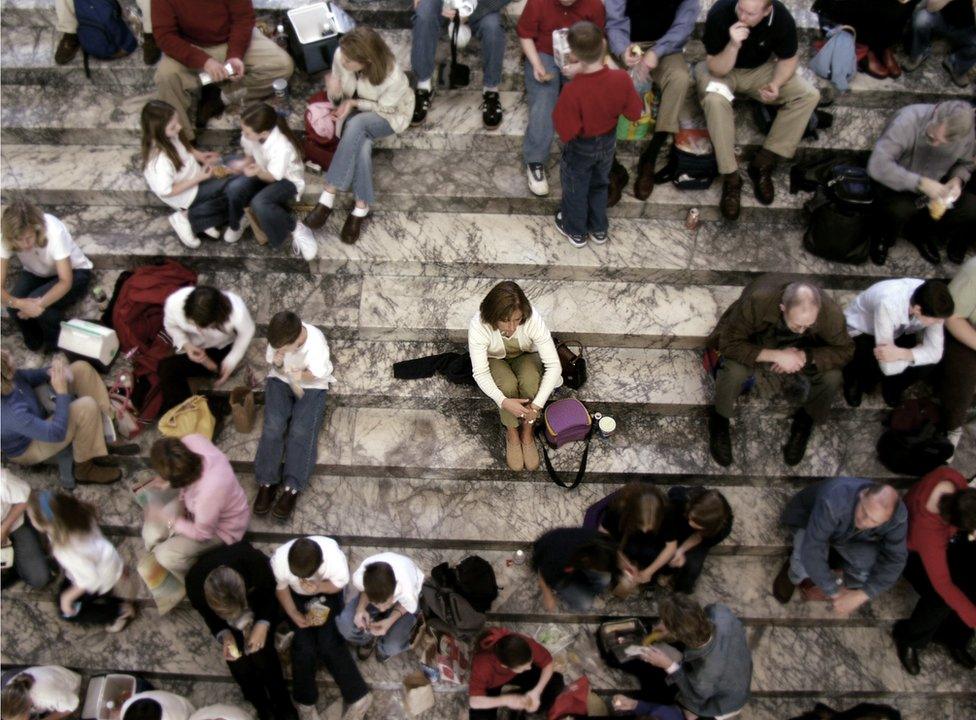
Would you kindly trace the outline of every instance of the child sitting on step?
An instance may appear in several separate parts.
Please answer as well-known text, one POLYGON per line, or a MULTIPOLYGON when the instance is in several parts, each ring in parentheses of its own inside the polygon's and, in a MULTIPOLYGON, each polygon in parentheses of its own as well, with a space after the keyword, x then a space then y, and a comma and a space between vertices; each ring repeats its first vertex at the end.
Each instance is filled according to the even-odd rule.
POLYGON ((203 152, 193 147, 180 123, 175 109, 167 103, 159 100, 151 100, 144 107, 141 114, 143 174, 151 190, 165 203, 176 210, 167 218, 181 242, 191 249, 199 247, 201 233, 215 239, 221 237, 218 228, 227 223, 227 180, 214 177, 212 168, 220 159, 216 152, 203 152))
POLYGON ((293 252, 307 260, 313 260, 317 252, 316 241, 309 227, 297 221, 292 208, 293 203, 299 200, 305 187, 301 146, 284 119, 267 103, 255 103, 244 109, 241 119, 242 140, 241 145, 246 157, 243 166, 235 171, 241 173, 230 180, 227 189, 229 208, 228 227, 224 234, 224 240, 229 243, 238 242, 249 222, 253 222, 256 239, 264 240, 274 248, 280 247, 291 233, 293 252), (249 206, 247 220, 243 215, 249 206))

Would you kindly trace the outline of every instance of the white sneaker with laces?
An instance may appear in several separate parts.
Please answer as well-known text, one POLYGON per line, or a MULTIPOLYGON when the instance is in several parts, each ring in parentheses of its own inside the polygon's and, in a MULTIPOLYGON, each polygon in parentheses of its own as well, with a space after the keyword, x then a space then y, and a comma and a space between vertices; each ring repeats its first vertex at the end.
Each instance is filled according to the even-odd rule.
POLYGON ((195 235, 192 230, 190 223, 184 212, 178 210, 168 217, 169 222, 173 228, 181 242, 186 246, 192 249, 196 249, 200 246, 201 242, 195 235))
POLYGON ((537 196, 545 196, 549 194, 549 186, 544 165, 540 163, 531 163, 526 165, 526 172, 529 188, 532 193, 537 196))
POLYGON ((293 242, 293 249, 307 261, 313 260, 317 254, 317 241, 311 229, 301 222, 297 222, 295 229, 292 234, 293 242))
POLYGON ((244 232, 250 223, 246 214, 241 217, 238 230, 233 230, 229 227, 225 230, 223 238, 225 242, 232 244, 238 242, 241 238, 244 232))

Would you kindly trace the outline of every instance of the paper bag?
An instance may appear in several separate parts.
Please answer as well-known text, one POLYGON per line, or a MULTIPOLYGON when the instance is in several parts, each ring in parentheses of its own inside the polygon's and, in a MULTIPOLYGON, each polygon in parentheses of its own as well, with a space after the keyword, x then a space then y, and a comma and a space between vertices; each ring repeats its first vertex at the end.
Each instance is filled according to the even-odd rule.
POLYGON ((253 429, 256 415, 254 394, 249 387, 243 385, 235 388, 231 391, 229 400, 234 428, 239 434, 249 434, 253 429))
POLYGON ((404 693, 404 707, 411 716, 417 716, 434 707, 435 700, 432 685, 426 676, 421 672, 415 672, 405 677, 403 681, 404 693))

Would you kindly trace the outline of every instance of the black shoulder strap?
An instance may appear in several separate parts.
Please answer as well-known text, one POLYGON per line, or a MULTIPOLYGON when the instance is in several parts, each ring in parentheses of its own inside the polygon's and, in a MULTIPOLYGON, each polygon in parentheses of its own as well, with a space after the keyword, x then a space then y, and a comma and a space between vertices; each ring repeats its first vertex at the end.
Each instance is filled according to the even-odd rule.
POLYGON ((576 488, 582 481, 586 470, 591 439, 595 429, 595 423, 591 422, 589 431, 584 440, 584 449, 580 461, 580 465, 575 478, 571 483, 567 483, 562 480, 552 464, 549 456, 547 443, 543 435, 543 422, 536 422, 536 434, 543 451, 543 459, 548 473, 553 482, 563 488, 570 490, 576 488))

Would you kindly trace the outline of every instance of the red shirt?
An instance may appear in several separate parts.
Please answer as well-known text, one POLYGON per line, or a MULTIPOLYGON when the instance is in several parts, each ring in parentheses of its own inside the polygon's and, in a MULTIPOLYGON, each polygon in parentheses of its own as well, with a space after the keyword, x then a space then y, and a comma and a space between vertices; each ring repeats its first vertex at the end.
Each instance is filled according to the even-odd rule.
MULTIPOLYGON (((499 628, 492 628, 482 641, 479 651, 473 656, 469 682, 469 696, 486 696, 488 689, 499 688, 516 676, 514 672, 500 663, 491 649, 495 643, 503 637, 512 634, 510 630, 499 628)), ((532 653, 532 664, 541 669, 549 665, 552 661, 552 656, 544 647, 533 639, 526 636, 521 636, 528 642, 532 653)))
POLYGON ((976 607, 952 581, 947 562, 947 548, 949 540, 960 530, 948 523, 936 513, 929 512, 925 507, 934 489, 940 482, 949 481, 960 491, 968 486, 962 475, 954 469, 943 466, 932 471, 919 480, 903 497, 909 513, 907 548, 919 554, 931 583, 947 605, 954 610, 965 624, 971 628, 976 627, 976 607))
POLYGON ((579 21, 591 21, 601 29, 605 29, 605 10, 602 0, 578 0, 568 7, 563 5, 557 0, 528 0, 518 21, 516 31, 519 38, 533 40, 539 53, 553 55, 552 31, 567 28, 579 21))
POLYGON ((554 126, 564 144, 576 138, 591 138, 608 134, 615 129, 621 114, 632 121, 638 120, 643 112, 643 102, 634 88, 631 78, 625 71, 605 67, 593 73, 580 73, 563 88, 553 112, 554 126))
POLYGON ((251 0, 153 0, 151 8, 152 23, 155 39, 162 52, 186 67, 193 69, 202 69, 209 55, 199 48, 224 44, 228 45, 226 57, 242 59, 249 46, 255 23, 255 14, 251 0))

